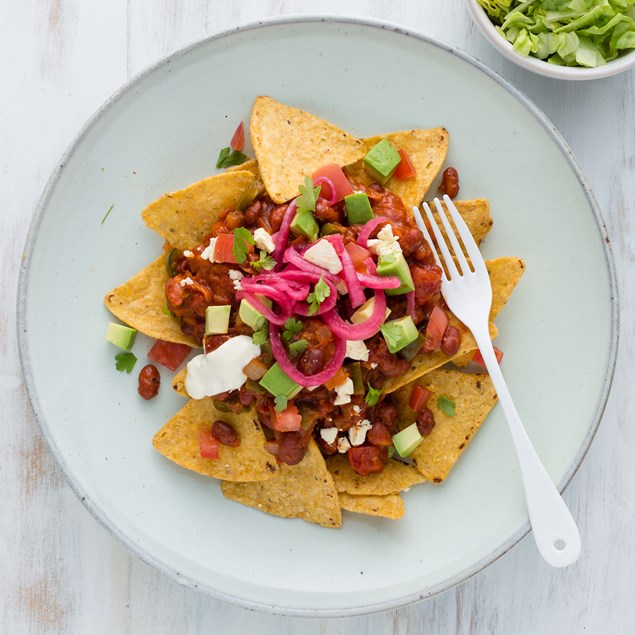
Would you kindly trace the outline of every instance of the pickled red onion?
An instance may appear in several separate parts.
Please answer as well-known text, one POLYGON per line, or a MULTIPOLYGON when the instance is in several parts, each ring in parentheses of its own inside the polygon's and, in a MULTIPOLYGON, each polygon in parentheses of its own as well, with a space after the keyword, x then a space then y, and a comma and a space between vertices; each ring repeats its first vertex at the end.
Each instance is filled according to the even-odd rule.
POLYGON ((246 299, 251 306, 260 313, 272 324, 283 325, 291 315, 291 311, 287 312, 283 309, 283 313, 279 315, 275 313, 260 300, 257 296, 258 295, 242 290, 235 295, 239 299, 246 299))
POLYGON ((337 234, 326 237, 333 246, 342 264, 342 276, 346 284, 348 290, 349 298, 352 308, 356 308, 362 305, 366 300, 364 292, 359 280, 350 255, 344 246, 343 240, 341 234, 337 234))
POLYGON ((336 275, 331 273, 327 270, 306 260, 293 248, 288 248, 284 254, 283 260, 294 265, 304 271, 311 272, 323 277, 335 283, 339 279, 336 275))
POLYGON ((276 238, 275 249, 271 257, 277 262, 276 269, 281 266, 281 261, 280 257, 285 249, 288 239, 290 231, 290 226, 296 211, 297 205, 297 199, 294 199, 289 205, 284 216, 279 230, 276 234, 276 238))
POLYGON ((342 319, 335 309, 325 313, 322 317, 323 321, 328 325, 334 335, 349 340, 364 340, 370 338, 378 332, 385 319, 386 303, 386 298, 383 290, 377 289, 375 292, 375 300, 373 313, 369 319, 359 324, 352 324, 342 319))
POLYGON ((337 194, 335 186, 332 180, 327 177, 323 176, 318 176, 313 180, 314 187, 319 185, 324 184, 328 186, 332 196, 328 199, 323 196, 322 195, 323 188, 321 188, 320 197, 324 199, 328 205, 334 205, 337 201, 337 194))
POLYGON ((374 230, 381 224, 390 220, 385 217, 375 217, 367 222, 362 229, 359 234, 357 240, 357 244, 363 248, 367 248, 367 242, 374 230))
MULTIPOLYGON (((330 295, 321 303, 316 312, 311 314, 310 317, 324 314, 332 309, 335 305, 337 301, 337 291, 334 284, 329 279, 323 279, 330 289, 330 295)), ((294 311, 296 313, 305 316, 309 316, 308 310, 309 306, 307 302, 304 302, 295 304, 294 311)))

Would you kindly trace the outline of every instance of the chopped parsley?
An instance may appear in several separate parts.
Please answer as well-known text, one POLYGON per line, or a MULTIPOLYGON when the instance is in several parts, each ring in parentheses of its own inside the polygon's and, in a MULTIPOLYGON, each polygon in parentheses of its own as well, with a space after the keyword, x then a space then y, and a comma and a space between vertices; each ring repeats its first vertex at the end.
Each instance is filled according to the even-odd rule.
POLYGON ((316 204, 321 190, 321 185, 314 187, 312 179, 306 175, 304 182, 304 185, 300 185, 299 188, 300 195, 297 199, 297 210, 299 214, 306 212, 311 212, 315 211, 316 204))
POLYGON ((294 357, 305 352, 308 348, 308 341, 304 339, 300 339, 290 344, 288 348, 290 353, 294 357))
POLYGON ((114 207, 114 205, 113 203, 107 211, 101 222, 102 226, 103 225, 110 213, 114 207))
POLYGON ((254 345, 261 345, 265 343, 269 338, 269 334, 268 323, 265 323, 259 330, 255 331, 252 337, 252 341, 254 345))
POLYGON ((115 366, 118 371, 129 373, 133 370, 137 360, 136 356, 131 352, 124 352, 126 353, 121 353, 115 356, 116 363, 115 366))
POLYGON ((320 279, 314 286, 314 291, 308 294, 307 299, 309 306, 307 313, 309 315, 314 315, 323 301, 331 295, 331 290, 322 277, 320 279))
POLYGON ((279 395, 275 397, 275 409, 277 412, 281 412, 285 410, 287 408, 288 404, 288 398, 283 395, 279 395))
POLYGON ((266 270, 272 270, 277 264, 276 260, 271 257, 267 252, 261 250, 259 253, 259 260, 254 262, 250 263, 253 269, 257 271, 266 270))
POLYGON ((284 326, 283 337, 286 341, 290 342, 296 334, 297 335, 301 331, 303 327, 303 323, 301 321, 294 318, 289 318, 285 321, 284 326))
POLYGON ((248 156, 237 150, 232 151, 230 147, 225 147, 220 150, 216 165, 217 168, 227 168, 233 166, 240 165, 248 160, 248 156))
POLYGON ((437 401, 437 408, 448 416, 453 417, 455 416, 456 410, 455 402, 451 399, 443 395, 440 395, 437 401))
POLYGON ((234 256, 238 263, 244 263, 247 258, 247 254, 249 253, 249 246, 255 244, 255 241, 250 231, 243 227, 237 227, 233 232, 234 240, 232 250, 234 256))
POLYGON ((374 389, 368 382, 368 391, 365 397, 365 403, 369 406, 375 406, 378 402, 383 390, 384 389, 374 389))

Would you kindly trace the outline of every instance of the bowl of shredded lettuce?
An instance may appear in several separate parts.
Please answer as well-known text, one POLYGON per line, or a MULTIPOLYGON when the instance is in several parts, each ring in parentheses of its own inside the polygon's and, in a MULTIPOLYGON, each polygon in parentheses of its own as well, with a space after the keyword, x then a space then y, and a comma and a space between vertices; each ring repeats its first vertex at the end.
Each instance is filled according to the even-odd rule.
POLYGON ((561 79, 580 80, 607 77, 624 71, 635 66, 635 0, 466 0, 467 6, 475 22, 485 36, 504 56, 523 67, 540 74, 561 79))

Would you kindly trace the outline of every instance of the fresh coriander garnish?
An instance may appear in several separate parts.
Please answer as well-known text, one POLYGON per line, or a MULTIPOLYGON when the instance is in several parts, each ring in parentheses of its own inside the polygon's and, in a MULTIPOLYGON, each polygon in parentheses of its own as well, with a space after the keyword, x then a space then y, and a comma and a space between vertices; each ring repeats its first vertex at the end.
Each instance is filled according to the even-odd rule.
POLYGON ((253 269, 257 271, 266 270, 272 270, 276 266, 277 262, 265 251, 261 250, 259 253, 259 260, 254 262, 250 263, 253 269))
POLYGON ((300 195, 297 199, 297 209, 298 213, 311 212, 315 211, 316 204, 321 190, 321 185, 314 187, 312 179, 306 175, 304 182, 304 185, 300 185, 299 188, 300 195))
POLYGON ((382 325, 380 329, 390 349, 398 349, 401 342, 401 337, 404 330, 397 324, 392 324, 388 322, 382 325))
POLYGON ((378 402, 383 390, 384 389, 374 389, 368 382, 368 391, 365 397, 365 403, 369 406, 375 406, 378 402))
POLYGON ((240 165, 248 160, 248 156, 237 150, 232 151, 230 147, 226 147, 221 149, 216 165, 217 168, 226 168, 237 165, 240 165))
POLYGON ((331 295, 331 290, 322 277, 320 279, 314 286, 314 291, 308 294, 307 299, 309 306, 307 313, 309 315, 314 315, 323 301, 331 295))
POLYGON ((269 334, 268 323, 265 323, 259 330, 255 331, 252 337, 252 341, 254 345, 261 345, 265 343, 269 338, 269 334))
POLYGON ((308 341, 304 339, 300 339, 290 344, 288 348, 290 353, 293 357, 305 352, 308 348, 308 341))
POLYGON ((284 324, 283 338, 289 342, 293 339, 293 337, 301 331, 303 327, 303 323, 299 320, 294 318, 288 318, 284 324))
POLYGON ((110 213, 114 207, 114 205, 113 203, 107 211, 101 222, 102 226, 103 225, 110 213))
POLYGON ((455 402, 451 399, 443 395, 440 395, 437 401, 437 408, 448 416, 453 417, 455 416, 456 410, 455 402))
POLYGON ((116 363, 115 365, 117 370, 129 373, 133 370, 137 360, 136 356, 131 352, 124 352, 126 353, 121 353, 115 356, 116 363))
POLYGON ((288 404, 288 398, 283 395, 279 395, 275 397, 275 409, 277 412, 281 412, 285 410, 287 408, 288 404))
POLYGON ((255 244, 255 241, 250 231, 243 227, 239 227, 233 230, 234 240, 232 251, 238 263, 243 263, 247 259, 247 255, 249 252, 249 246, 255 244))
POLYGON ((162 313, 170 317, 174 317, 174 314, 168 309, 167 305, 163 305, 161 309, 162 313))

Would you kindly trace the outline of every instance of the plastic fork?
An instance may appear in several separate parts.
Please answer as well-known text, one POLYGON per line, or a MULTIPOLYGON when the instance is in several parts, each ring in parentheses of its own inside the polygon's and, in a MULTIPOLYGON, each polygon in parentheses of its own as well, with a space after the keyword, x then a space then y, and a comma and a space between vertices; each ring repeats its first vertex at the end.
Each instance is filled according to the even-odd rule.
POLYGON ((482 256, 469 230, 447 194, 443 198, 462 243, 462 247, 439 199, 435 198, 434 203, 450 243, 449 247, 427 203, 422 204, 442 257, 441 259, 418 208, 414 206, 413 211, 417 225, 429 243, 437 263, 443 270, 441 292, 449 308, 471 331, 479 348, 507 421, 519 463, 530 521, 535 541, 540 553, 546 562, 555 567, 563 567, 572 564, 578 559, 581 549, 581 539, 574 519, 548 474, 533 446, 515 407, 495 355, 489 333, 489 317, 492 301, 492 291, 490 279, 482 256))

